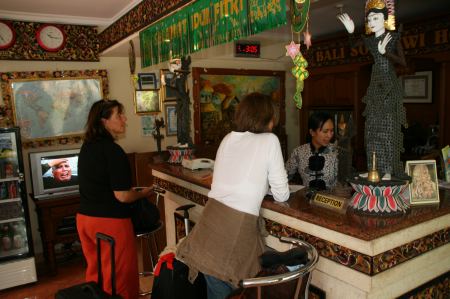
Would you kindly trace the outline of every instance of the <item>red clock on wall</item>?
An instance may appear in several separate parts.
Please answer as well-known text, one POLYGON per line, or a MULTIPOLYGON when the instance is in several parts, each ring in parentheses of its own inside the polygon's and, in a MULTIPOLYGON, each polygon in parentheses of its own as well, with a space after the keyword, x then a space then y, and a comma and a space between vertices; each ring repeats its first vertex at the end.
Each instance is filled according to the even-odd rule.
POLYGON ((65 31, 61 27, 54 25, 50 25, 46 24, 41 26, 36 33, 36 38, 39 44, 43 49, 47 51, 54 52, 58 51, 64 47, 66 39, 65 31))
POLYGON ((260 43, 259 42, 251 41, 236 41, 235 44, 234 50, 235 57, 248 57, 259 58, 261 53, 260 43))
POLYGON ((15 31, 11 25, 7 22, 3 21, 0 21, 0 50, 2 50, 6 49, 10 47, 14 44, 16 39, 16 35, 15 31))

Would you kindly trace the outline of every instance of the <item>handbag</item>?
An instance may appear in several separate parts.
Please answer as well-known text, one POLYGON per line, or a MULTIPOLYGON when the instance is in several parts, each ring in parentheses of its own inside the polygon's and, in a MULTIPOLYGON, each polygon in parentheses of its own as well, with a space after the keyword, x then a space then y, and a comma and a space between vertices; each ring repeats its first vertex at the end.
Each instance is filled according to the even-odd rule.
POLYGON ((135 233, 152 231, 154 229, 159 226, 160 215, 158 207, 154 203, 150 202, 148 198, 141 198, 133 202, 130 206, 131 214, 131 218, 133 225, 135 233))

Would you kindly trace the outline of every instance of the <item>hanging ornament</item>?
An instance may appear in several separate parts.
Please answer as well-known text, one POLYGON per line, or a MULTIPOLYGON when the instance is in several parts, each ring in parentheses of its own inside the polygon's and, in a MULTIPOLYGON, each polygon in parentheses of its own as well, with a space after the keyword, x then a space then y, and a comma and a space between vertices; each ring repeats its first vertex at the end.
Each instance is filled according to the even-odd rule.
POLYGON ((291 41, 290 44, 285 46, 286 50, 287 50, 286 55, 291 57, 291 59, 294 59, 300 51, 300 44, 295 44, 295 42, 293 41, 291 41))
POLYGON ((309 77, 309 72, 305 69, 308 65, 307 61, 306 60, 303 56, 301 52, 299 51, 297 55, 293 58, 294 66, 291 71, 294 76, 296 79, 296 91, 293 98, 295 104, 298 109, 302 109, 302 98, 301 93, 303 90, 304 84, 304 80, 309 77))
POLYGON ((306 46, 308 50, 311 47, 312 43, 311 39, 312 37, 309 31, 309 23, 308 21, 306 30, 304 33, 303 31, 304 43, 306 46))
POLYGON ((292 0, 291 5, 292 9, 291 10, 291 21, 292 27, 294 32, 299 33, 303 30, 305 25, 306 25, 309 15, 310 0, 292 0))

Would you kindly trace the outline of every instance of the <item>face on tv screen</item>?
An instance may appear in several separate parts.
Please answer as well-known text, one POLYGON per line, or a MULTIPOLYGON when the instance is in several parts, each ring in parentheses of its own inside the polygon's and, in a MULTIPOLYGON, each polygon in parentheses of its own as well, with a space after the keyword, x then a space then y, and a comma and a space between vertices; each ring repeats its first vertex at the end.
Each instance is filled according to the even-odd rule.
POLYGON ((77 166, 78 156, 76 155, 69 155, 67 156, 56 156, 41 158, 41 162, 42 174, 43 185, 45 190, 50 189, 73 186, 78 186, 77 166))

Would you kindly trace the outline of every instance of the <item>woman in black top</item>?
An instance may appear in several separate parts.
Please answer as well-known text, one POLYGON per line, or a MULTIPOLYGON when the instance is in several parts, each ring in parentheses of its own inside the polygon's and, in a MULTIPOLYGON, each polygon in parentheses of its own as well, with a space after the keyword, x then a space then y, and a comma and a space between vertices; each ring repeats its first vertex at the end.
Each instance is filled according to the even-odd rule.
MULTIPOLYGON (((131 171, 128 159, 124 151, 115 141, 121 134, 125 133, 126 121, 123 105, 115 100, 101 100, 93 103, 88 116, 84 142, 81 148, 78 163, 79 188, 80 192, 80 207, 77 216, 77 228, 85 257, 87 261, 86 281, 97 281, 96 232, 102 232, 115 238, 116 289, 118 294, 125 298, 133 299, 138 298, 139 286, 137 259, 137 250, 135 244, 135 237, 131 220, 129 204, 140 198, 149 196, 152 189, 148 188, 138 191, 132 190, 131 171)), ((104 284, 104 289, 111 294, 110 270, 110 251, 105 245, 102 249, 102 261, 104 284)))

